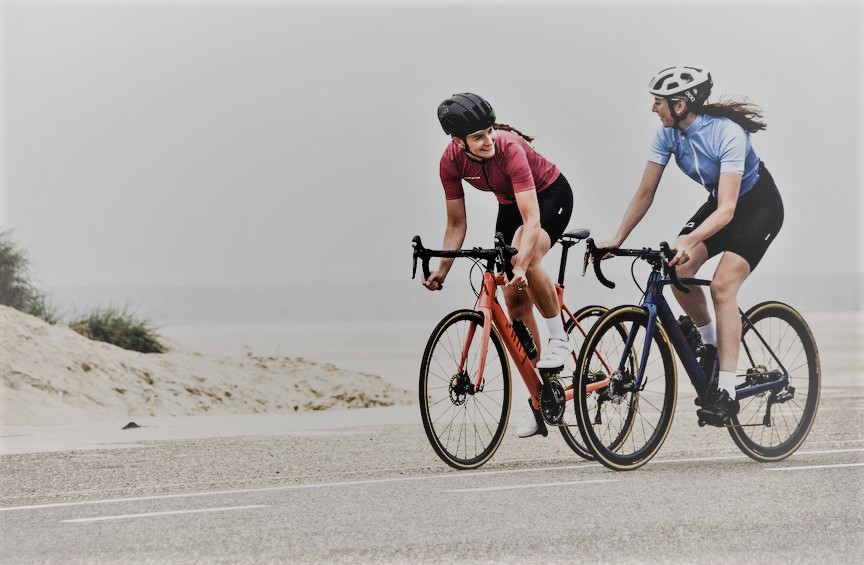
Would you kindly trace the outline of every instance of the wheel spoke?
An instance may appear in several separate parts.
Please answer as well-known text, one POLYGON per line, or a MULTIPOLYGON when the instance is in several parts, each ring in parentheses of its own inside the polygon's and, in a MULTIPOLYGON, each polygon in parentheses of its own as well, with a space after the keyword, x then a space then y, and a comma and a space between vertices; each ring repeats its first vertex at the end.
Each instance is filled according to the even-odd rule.
POLYGON ((752 362, 742 350, 739 360, 739 371, 744 374, 752 372, 757 380, 775 378, 770 375, 760 376, 763 367, 769 371, 780 370, 771 352, 775 354, 787 372, 790 384, 794 389, 794 397, 775 403, 776 393, 791 394, 791 390, 785 388, 778 391, 764 392, 741 401, 740 412, 732 423, 741 425, 728 428, 733 439, 745 454, 758 461, 775 461, 787 457, 799 447, 808 434, 817 410, 821 375, 812 334, 801 316, 790 307, 780 303, 763 303, 746 313, 752 324, 744 324, 742 339, 748 346, 753 357, 752 362), (770 428, 763 424, 770 406, 770 428), (767 345, 758 338, 757 333, 763 337, 767 345))
POLYGON ((671 349, 659 331, 653 335, 643 371, 641 390, 633 390, 640 371, 641 358, 646 336, 647 314, 639 307, 620 307, 610 312, 594 326, 588 335, 586 347, 577 376, 577 419, 585 443, 590 446, 600 462, 613 469, 633 469, 643 464, 653 456, 665 439, 669 429, 676 399, 675 375, 671 349), (586 396, 587 386, 601 377, 610 381, 608 386, 586 396), (628 353, 624 348, 631 332, 635 334, 632 349, 628 353), (604 358, 613 372, 611 376, 598 359, 604 358))
POLYGON ((510 397, 509 365, 498 335, 494 331, 484 345, 482 336, 483 315, 473 311, 458 311, 445 318, 436 328, 424 354, 420 382, 421 413, 427 437, 438 456, 447 464, 458 469, 476 468, 486 462, 496 450, 503 436, 509 411, 510 397), (482 348, 485 344, 486 360, 483 369, 483 389, 475 391, 482 348), (471 341, 467 344, 468 356, 464 355, 463 348, 471 331, 471 341), (464 366, 458 366, 465 356, 464 366))

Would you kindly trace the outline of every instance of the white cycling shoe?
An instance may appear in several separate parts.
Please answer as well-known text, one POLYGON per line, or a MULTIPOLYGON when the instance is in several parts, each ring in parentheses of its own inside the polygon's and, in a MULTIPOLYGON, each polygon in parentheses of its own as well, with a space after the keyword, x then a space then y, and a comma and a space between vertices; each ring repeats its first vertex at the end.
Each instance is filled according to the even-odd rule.
POLYGON ((525 438, 540 434, 545 437, 549 434, 545 424, 542 420, 542 416, 534 410, 530 398, 528 401, 529 405, 523 416, 522 420, 517 430, 517 434, 519 438, 525 438))
POLYGON ((569 338, 566 340, 552 338, 548 341, 547 346, 543 349, 543 354, 540 360, 537 364, 537 369, 548 370, 555 370, 563 368, 564 364, 567 359, 573 352, 573 345, 569 338))

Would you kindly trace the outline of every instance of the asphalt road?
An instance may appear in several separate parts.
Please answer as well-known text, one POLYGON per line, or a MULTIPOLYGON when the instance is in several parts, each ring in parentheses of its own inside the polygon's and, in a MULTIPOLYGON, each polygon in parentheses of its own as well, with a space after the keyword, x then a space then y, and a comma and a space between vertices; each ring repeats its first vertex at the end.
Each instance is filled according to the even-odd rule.
POLYGON ((814 429, 799 452, 781 463, 759 464, 741 455, 724 430, 696 427, 694 410, 683 396, 669 437, 657 457, 636 472, 617 473, 577 458, 555 432, 546 438, 518 439, 512 427, 494 458, 479 471, 457 472, 440 462, 428 444, 418 417, 415 422, 271 432, 267 434, 156 440, 73 450, 0 455, 0 563, 263 563, 499 563, 503 562, 634 563, 859 563, 864 546, 864 388, 825 388, 814 429))

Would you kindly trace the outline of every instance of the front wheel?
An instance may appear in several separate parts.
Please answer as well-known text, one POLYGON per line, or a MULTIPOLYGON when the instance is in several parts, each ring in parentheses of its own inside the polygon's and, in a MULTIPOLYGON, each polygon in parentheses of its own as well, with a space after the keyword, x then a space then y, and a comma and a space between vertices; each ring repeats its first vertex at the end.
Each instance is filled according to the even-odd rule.
POLYGON ((665 440, 671 425, 677 399, 676 370, 674 359, 666 334, 660 325, 656 325, 653 334, 646 343, 648 315, 644 309, 636 306, 622 306, 611 310, 596 323, 588 334, 579 357, 580 361, 574 385, 574 394, 578 424, 584 443, 604 466, 614 470, 632 470, 644 465, 655 455, 665 440), (638 382, 640 371, 644 371, 638 382))
POLYGON ((419 386, 419 399, 423 424, 428 440, 439 457, 451 467, 461 470, 478 468, 490 459, 500 444, 508 421, 511 396, 511 384, 509 363, 498 332, 493 325, 488 341, 484 343, 482 339, 484 316, 475 310, 458 310, 445 317, 434 330, 428 341, 421 364, 419 386), (478 371, 481 361, 481 351, 485 351, 482 382, 478 382, 478 371))
POLYGON ((818 408, 821 383, 821 371, 818 351, 812 333, 802 316, 790 306, 779 302, 766 302, 752 308, 745 314, 750 323, 744 322, 737 374, 745 379, 740 388, 788 374, 788 385, 778 390, 765 392, 739 400, 740 409, 728 430, 733 440, 743 453, 758 461, 767 462, 785 459, 800 447, 810 431, 818 408))

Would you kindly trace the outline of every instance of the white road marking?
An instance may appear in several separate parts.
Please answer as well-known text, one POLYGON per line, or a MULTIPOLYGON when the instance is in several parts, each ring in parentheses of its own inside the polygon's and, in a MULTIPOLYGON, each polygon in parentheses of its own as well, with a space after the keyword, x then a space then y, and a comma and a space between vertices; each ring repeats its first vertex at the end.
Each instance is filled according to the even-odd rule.
POLYGON ((328 483, 317 483, 241 489, 184 493, 135 497, 106 499, 72 502, 65 502, 0 508, 0 512, 7 511, 41 509, 63 507, 129 502, 199 497, 238 494, 248 494, 262 492, 301 490, 319 488, 352 486, 426 480, 460 478, 492 475, 563 470, 594 467, 600 464, 585 464, 586 465, 491 471, 486 471, 440 475, 409 477, 400 477, 328 483))
MULTIPOLYGON (((749 460, 750 458, 742 454, 740 455, 704 457, 673 459, 654 459, 647 464, 649 465, 671 463, 684 463, 710 461, 728 460, 739 459, 749 460)), ((829 450, 807 451, 800 451, 793 454, 797 456, 832 454, 858 452, 864 452, 864 448, 852 448, 848 449, 829 450)))
POLYGON ((834 464, 789 467, 765 469, 765 471, 791 471, 804 470, 821 469, 832 468, 851 467, 864 466, 864 462, 860 463, 834 464))
MULTIPOLYGON (((181 493, 175 494, 65 502, 9 507, 0 507, 0 512, 103 504, 213 496, 236 494, 249 494, 261 492, 287 491, 334 487, 346 487, 364 485, 417 481, 511 474, 586 469, 601 467, 598 463, 584 463, 580 464, 548 467, 487 471, 457 472, 445 474, 408 477, 399 477, 340 482, 288 485, 242 489, 181 493)), ((648 465, 700 462, 739 459, 747 459, 746 455, 734 455, 696 458, 670 459, 657 458, 651 461, 648 465)), ((800 456, 857 452, 864 452, 864 448, 852 448, 833 450, 803 451, 796 452, 794 456, 800 456)), ((511 459, 508 463, 515 462, 511 459)))
POLYGON ((214 508, 168 511, 134 514, 105 516, 62 520, 60 521, 64 523, 80 523, 100 521, 127 519, 160 516, 213 512, 250 509, 267 507, 269 505, 248 505, 246 506, 222 507, 214 508))
POLYGON ((549 483, 527 484, 490 487, 484 487, 444 490, 442 492, 454 493, 481 492, 522 489, 555 487, 586 484, 616 482, 621 479, 603 479, 601 480, 593 480, 549 483))

